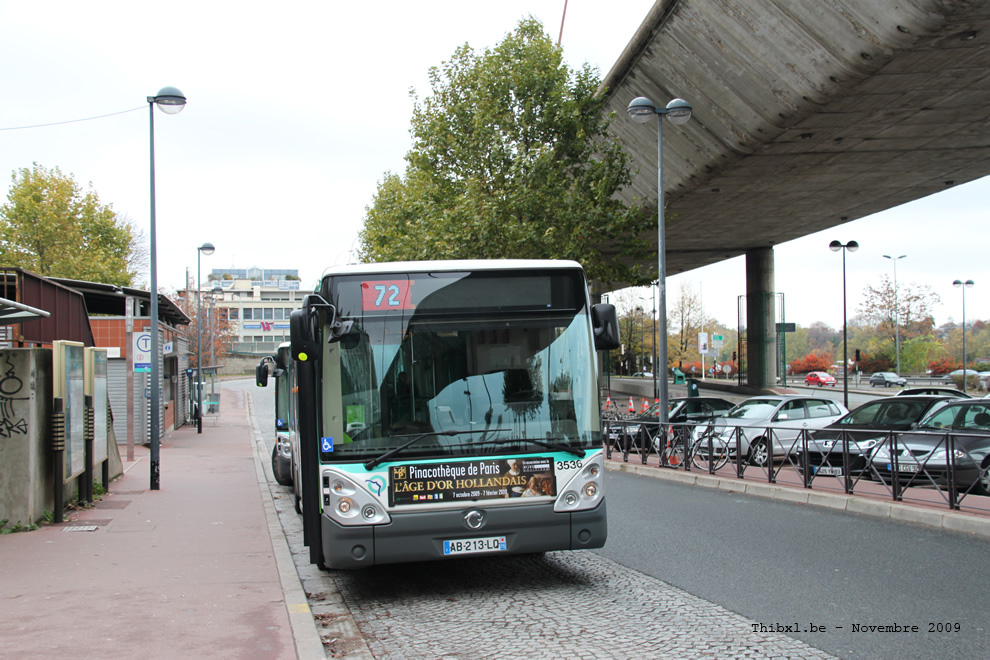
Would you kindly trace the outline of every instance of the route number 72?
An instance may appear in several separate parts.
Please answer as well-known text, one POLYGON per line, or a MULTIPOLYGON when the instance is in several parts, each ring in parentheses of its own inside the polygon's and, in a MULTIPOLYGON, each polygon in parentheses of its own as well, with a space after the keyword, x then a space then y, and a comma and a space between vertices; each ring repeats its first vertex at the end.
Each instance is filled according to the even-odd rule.
POLYGON ((410 301, 410 282, 405 280, 399 281, 368 281, 362 282, 362 294, 363 310, 368 311, 380 311, 384 309, 414 309, 410 301))

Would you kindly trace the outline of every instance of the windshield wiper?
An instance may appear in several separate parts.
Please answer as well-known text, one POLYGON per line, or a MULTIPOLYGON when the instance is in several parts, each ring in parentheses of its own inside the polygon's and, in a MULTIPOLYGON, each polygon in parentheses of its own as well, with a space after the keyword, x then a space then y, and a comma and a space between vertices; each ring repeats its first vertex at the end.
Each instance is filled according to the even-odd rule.
POLYGON ((552 442, 550 438, 544 440, 529 438, 502 438, 473 444, 504 444, 526 442, 538 445, 545 448, 569 453, 581 458, 585 457, 585 451, 566 445, 552 442))
MULTIPOLYGON (((487 429, 478 429, 476 430, 452 431, 427 431, 414 436, 409 440, 403 444, 386 452, 383 454, 365 463, 365 468, 369 470, 397 455, 407 448, 424 438, 430 436, 446 436, 451 437, 459 435, 482 433, 487 429)), ((402 436, 389 436, 392 437, 404 437, 402 436)))

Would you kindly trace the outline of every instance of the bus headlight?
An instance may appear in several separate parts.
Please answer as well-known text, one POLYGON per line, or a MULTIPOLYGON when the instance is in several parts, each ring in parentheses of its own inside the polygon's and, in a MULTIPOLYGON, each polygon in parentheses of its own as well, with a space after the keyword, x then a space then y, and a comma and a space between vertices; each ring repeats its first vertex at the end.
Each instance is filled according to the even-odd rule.
POLYGON ((346 526, 383 524, 391 522, 390 517, 382 504, 366 489, 362 487, 349 475, 326 468, 322 473, 324 513, 337 523, 346 526))
POLYGON ((583 466, 579 473, 573 477, 563 489, 555 502, 554 507, 554 512, 567 512, 587 510, 597 507, 603 498, 604 455, 600 452, 583 466))

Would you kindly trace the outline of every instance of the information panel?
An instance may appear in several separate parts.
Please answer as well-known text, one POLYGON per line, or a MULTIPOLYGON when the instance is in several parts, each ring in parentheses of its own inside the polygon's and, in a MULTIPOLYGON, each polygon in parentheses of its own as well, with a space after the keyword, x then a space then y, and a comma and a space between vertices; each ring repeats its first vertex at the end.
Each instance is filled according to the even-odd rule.
POLYGON ((53 395, 63 399, 65 416, 65 447, 64 458, 65 462, 64 477, 67 481, 82 473, 85 468, 84 409, 84 354, 85 348, 83 343, 57 340, 53 344, 54 387, 53 395))
POLYGON ((107 350, 103 348, 86 348, 85 372, 86 394, 92 396, 92 403, 94 410, 94 433, 93 458, 94 466, 102 464, 108 457, 109 438, 108 433, 109 422, 108 415, 108 371, 107 350))
POLYGON ((505 460, 477 460, 453 462, 396 465, 390 468, 389 506, 445 501, 481 500, 520 497, 556 497, 553 462, 552 458, 540 456, 527 456, 505 460))

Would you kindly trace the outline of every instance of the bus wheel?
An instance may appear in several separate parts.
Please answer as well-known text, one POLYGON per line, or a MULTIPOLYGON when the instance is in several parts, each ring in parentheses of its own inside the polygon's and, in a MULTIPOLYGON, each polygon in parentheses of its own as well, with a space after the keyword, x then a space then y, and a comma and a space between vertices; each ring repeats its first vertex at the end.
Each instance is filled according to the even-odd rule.
POLYGON ((280 460, 278 453, 277 445, 272 452, 272 468, 275 479, 278 484, 284 486, 292 486, 292 477, 289 471, 289 466, 286 465, 287 461, 280 460))

